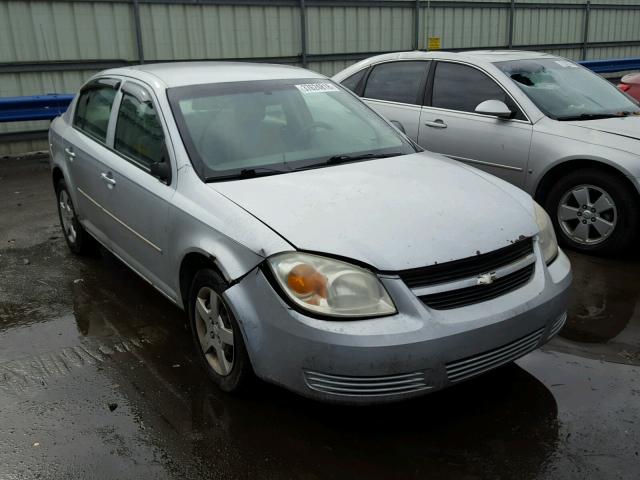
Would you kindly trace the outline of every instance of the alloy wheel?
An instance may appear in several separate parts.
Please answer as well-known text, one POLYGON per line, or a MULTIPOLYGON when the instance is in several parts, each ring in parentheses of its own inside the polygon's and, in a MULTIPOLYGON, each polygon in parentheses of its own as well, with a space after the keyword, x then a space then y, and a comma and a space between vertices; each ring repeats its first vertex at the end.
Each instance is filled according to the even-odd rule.
POLYGON ((61 190, 59 196, 59 210, 63 231, 70 243, 75 243, 77 235, 74 224, 74 220, 75 214, 71 200, 66 190, 61 190))
POLYGON ((234 334, 232 325, 229 318, 229 313, 223 299, 210 287, 202 287, 197 294, 195 308, 195 323, 197 336, 203 353, 210 367, 220 376, 228 376, 233 369, 235 352, 234 345, 234 334))
POLYGON ((609 238, 614 231, 618 220, 618 212, 615 204, 610 194, 603 189, 594 185, 585 184, 574 187, 565 193, 561 198, 557 209, 558 222, 564 233, 572 240, 583 245, 594 245, 602 242, 609 238))

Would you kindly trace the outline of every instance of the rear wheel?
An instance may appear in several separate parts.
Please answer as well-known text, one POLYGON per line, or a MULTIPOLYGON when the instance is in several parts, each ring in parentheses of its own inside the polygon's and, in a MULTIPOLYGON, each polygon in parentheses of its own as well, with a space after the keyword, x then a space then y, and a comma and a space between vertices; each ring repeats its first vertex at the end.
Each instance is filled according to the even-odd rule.
POLYGON ((64 179, 60 179, 56 186, 56 193, 58 210, 60 222, 67 245, 72 252, 79 255, 86 255, 94 253, 96 249, 96 242, 81 225, 77 217, 73 203, 64 179))
POLYGON ((551 217, 559 240, 563 245, 585 253, 608 254, 623 252, 631 247, 640 230, 640 200, 637 194, 623 179, 607 171, 590 168, 576 171, 560 179, 551 189, 545 203, 545 208, 551 217))
POLYGON ((203 269, 196 274, 191 286, 189 298, 189 316, 193 341, 203 365, 208 375, 219 388, 228 392, 238 391, 248 384, 252 376, 252 372, 247 352, 239 326, 222 295, 227 286, 225 282, 217 272, 212 269, 203 269))

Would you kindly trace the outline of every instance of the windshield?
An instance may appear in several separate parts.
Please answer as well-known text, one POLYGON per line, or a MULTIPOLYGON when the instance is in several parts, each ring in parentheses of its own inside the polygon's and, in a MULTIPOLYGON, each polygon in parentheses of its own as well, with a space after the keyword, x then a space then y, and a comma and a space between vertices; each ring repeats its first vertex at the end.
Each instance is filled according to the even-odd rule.
POLYGON ((586 120, 601 117, 622 116, 640 112, 639 104, 619 91, 615 86, 598 75, 570 61, 558 58, 542 58, 523 60, 497 62, 496 66, 512 79, 515 83, 547 116, 559 120, 586 120))
POLYGON ((350 93, 326 79, 290 79, 212 84, 173 88, 168 90, 168 97, 182 137, 194 167, 203 179, 212 181, 232 178, 280 173, 350 160, 412 153, 416 151, 409 141, 350 93))

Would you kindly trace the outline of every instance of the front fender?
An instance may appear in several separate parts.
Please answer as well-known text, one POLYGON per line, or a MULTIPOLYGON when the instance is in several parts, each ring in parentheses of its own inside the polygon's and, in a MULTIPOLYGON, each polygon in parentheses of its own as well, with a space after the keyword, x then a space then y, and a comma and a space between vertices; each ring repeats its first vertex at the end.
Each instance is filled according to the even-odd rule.
POLYGON ((547 173, 555 167, 567 162, 578 160, 585 160, 597 162, 614 168, 631 180, 639 194, 640 192, 640 156, 616 148, 591 143, 546 132, 533 132, 532 145, 525 186, 525 191, 534 196, 541 181, 547 173))
POLYGON ((183 259, 190 253, 198 253, 212 260, 228 283, 232 283, 253 269, 270 255, 283 251, 293 250, 292 246, 272 230, 249 213, 201 181, 190 168, 179 169, 177 191, 172 200, 171 222, 169 231, 173 268, 172 280, 175 291, 179 292, 179 274, 183 259))

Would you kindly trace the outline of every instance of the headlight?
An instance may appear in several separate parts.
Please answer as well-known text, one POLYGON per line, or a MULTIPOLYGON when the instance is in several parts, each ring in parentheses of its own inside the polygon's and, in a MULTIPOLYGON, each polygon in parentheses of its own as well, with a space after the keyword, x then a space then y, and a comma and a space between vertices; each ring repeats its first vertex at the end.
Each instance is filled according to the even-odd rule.
POLYGON ((549 216, 541 206, 535 203, 535 214, 536 222, 539 228, 538 239, 539 237, 539 243, 544 259, 547 264, 554 260, 558 253, 558 245, 552 222, 549 216))
POLYGON ((294 252, 275 255, 268 259, 268 263, 278 283, 287 296, 296 304, 304 309, 319 314, 337 317, 368 317, 389 315, 397 312, 393 302, 377 277, 370 271, 348 263, 316 255, 294 252))

